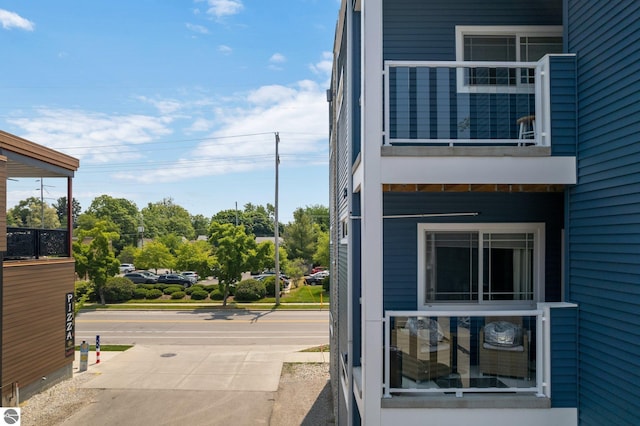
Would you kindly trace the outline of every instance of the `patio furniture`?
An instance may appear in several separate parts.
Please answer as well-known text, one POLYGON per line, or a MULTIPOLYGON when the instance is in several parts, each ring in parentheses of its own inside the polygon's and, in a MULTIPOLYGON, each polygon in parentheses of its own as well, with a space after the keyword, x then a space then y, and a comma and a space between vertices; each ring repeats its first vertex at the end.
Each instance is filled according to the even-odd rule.
POLYGON ((397 347, 402 353, 402 375, 417 382, 428 381, 449 375, 451 371, 451 361, 450 340, 445 334, 437 321, 420 317, 416 318, 411 317, 404 322, 401 320, 397 321, 391 335, 392 345, 397 347))
POLYGON ((493 318, 487 317, 485 326, 480 330, 479 355, 480 370, 481 374, 525 378, 529 378, 529 339, 528 332, 522 326, 522 317, 501 317, 493 318))

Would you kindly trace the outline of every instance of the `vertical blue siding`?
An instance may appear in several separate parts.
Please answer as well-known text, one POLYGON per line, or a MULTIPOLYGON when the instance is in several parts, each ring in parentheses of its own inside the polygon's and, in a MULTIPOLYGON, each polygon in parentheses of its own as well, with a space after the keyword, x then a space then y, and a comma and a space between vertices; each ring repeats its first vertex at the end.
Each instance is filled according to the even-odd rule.
POLYGON ((638 76, 640 57, 640 1, 613 2, 602 0, 566 0, 567 50, 577 54, 578 118, 577 170, 579 183, 569 192, 567 245, 568 255, 568 298, 580 306, 579 339, 579 418, 582 425, 598 425, 607 424, 626 425, 637 424, 640 417, 640 325, 638 314, 640 310, 640 147, 638 108, 640 101, 640 80, 638 76))

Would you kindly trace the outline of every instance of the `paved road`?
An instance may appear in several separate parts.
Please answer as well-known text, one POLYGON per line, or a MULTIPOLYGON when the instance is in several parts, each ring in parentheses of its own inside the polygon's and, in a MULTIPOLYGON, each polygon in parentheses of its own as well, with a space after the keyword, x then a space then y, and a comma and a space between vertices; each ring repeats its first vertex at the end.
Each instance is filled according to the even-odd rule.
POLYGON ((197 311, 110 311, 83 312, 76 319, 76 342, 86 341, 94 344, 96 335, 100 335, 101 344, 187 345, 300 345, 313 346, 328 343, 329 337, 329 311, 262 311, 216 310, 207 312, 197 311))

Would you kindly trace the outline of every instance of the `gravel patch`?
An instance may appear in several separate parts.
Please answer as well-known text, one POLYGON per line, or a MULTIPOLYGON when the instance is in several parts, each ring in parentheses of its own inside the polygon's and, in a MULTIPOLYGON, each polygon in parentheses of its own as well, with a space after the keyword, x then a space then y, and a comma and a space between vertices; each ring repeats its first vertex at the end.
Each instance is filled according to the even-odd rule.
POLYGON ((37 394, 20 404, 22 414, 20 423, 24 426, 54 426, 60 424, 79 409, 88 404, 92 403, 99 391, 95 389, 79 388, 82 384, 92 379, 97 374, 88 372, 74 373, 73 378, 60 382, 37 394))
POLYGON ((270 423, 271 425, 286 426, 309 426, 334 425, 333 408, 329 376, 329 363, 284 363, 282 371, 279 386, 276 396, 270 423))

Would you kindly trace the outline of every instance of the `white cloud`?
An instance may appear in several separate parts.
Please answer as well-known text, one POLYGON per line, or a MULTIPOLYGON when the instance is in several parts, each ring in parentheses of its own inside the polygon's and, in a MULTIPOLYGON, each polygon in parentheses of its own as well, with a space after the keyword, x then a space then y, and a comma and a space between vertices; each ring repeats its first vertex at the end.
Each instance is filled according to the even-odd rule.
MULTIPOLYGON (((210 134, 210 139, 202 142, 193 151, 187 152, 173 163, 154 170, 145 169, 131 173, 119 173, 113 177, 132 182, 146 183, 178 181, 198 177, 242 172, 273 167, 274 153, 274 133, 279 131, 281 142, 280 146, 281 162, 282 167, 296 167, 305 162, 295 162, 290 158, 298 156, 308 156, 322 158, 326 157, 328 112, 326 103, 325 90, 313 81, 303 80, 292 86, 273 85, 261 87, 238 98, 235 104, 215 109, 218 130, 210 134)), ((213 124, 204 120, 196 120, 195 125, 201 126, 213 124)))
POLYGON ((217 18, 221 18, 225 16, 229 16, 234 15, 240 12, 244 7, 244 6, 241 0, 206 0, 209 7, 206 12, 208 14, 213 16, 217 18))
POLYGON ((329 76, 331 75, 333 60, 333 56, 331 52, 323 52, 323 59, 315 64, 312 64, 308 67, 316 74, 329 76))
POLYGON ((233 50, 232 48, 226 45, 219 45, 218 47, 218 51, 224 54, 231 54, 233 50))
POLYGON ((186 23, 186 28, 191 31, 194 32, 201 34, 209 34, 209 30, 205 27, 200 25, 188 23, 186 23))
POLYGON ((132 145, 149 142, 161 136, 169 135, 173 132, 168 126, 170 120, 165 117, 158 117, 137 114, 112 116, 107 114, 65 109, 42 109, 37 110, 38 115, 29 118, 19 119, 11 119, 7 121, 24 129, 26 133, 21 135, 27 139, 68 154, 85 161, 95 163, 105 163, 115 160, 123 160, 123 147, 128 161, 141 156, 135 149, 131 149, 132 145))
POLYGON ((286 57, 283 55, 279 53, 275 53, 270 57, 269 62, 272 63, 282 63, 286 62, 286 57))
POLYGON ((28 20, 13 12, 8 11, 0 8, 0 23, 4 29, 11 30, 9 29, 15 28, 24 30, 29 31, 33 31, 35 27, 34 23, 28 20))

